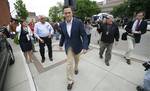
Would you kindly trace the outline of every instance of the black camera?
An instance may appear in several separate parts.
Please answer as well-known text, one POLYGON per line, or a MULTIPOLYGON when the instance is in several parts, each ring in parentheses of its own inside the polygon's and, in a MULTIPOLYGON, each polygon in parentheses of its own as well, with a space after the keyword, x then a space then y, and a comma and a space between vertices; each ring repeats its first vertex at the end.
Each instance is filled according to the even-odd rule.
POLYGON ((3 33, 8 39, 10 36, 10 34, 7 28, 5 27, 0 27, 0 32, 3 33))
POLYGON ((145 67, 145 71, 148 71, 146 70, 150 69, 150 61, 146 61, 148 62, 144 62, 143 65, 145 67))

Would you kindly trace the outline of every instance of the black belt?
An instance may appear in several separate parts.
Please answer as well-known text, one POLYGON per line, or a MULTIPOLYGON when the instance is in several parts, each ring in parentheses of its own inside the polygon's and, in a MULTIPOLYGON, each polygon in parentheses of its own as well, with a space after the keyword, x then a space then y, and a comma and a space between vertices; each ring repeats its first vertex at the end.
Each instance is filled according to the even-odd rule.
POLYGON ((44 36, 46 37, 39 37, 42 38, 48 38, 48 36, 44 36))

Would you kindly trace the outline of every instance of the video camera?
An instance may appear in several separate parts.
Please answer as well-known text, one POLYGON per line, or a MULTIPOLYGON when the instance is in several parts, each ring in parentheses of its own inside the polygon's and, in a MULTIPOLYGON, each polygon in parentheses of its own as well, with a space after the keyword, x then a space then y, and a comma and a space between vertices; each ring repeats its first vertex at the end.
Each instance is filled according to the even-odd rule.
POLYGON ((10 36, 10 34, 6 27, 0 27, 0 33, 4 34, 8 39, 10 36))
POLYGON ((146 61, 148 62, 144 62, 143 65, 145 67, 145 71, 148 71, 146 70, 150 69, 150 61, 146 61))

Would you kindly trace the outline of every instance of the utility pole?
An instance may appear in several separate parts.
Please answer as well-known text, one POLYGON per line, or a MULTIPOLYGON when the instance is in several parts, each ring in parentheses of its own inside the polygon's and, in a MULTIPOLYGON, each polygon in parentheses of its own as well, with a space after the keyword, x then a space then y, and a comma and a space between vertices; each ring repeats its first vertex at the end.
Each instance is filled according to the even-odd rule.
POLYGON ((64 5, 67 6, 71 6, 75 12, 76 8, 76 0, 64 0, 64 5))

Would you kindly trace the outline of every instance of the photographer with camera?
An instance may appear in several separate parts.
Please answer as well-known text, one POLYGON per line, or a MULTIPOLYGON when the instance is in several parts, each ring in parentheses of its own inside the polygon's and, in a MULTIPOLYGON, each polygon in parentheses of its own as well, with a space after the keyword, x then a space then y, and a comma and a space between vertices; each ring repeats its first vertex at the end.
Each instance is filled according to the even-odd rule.
POLYGON ((2 36, 3 35, 7 37, 8 39, 10 36, 10 34, 7 28, 5 27, 7 26, 4 26, 0 27, 0 35, 2 36))
POLYGON ((143 63, 144 68, 145 66, 145 71, 147 71, 144 77, 144 82, 143 86, 137 86, 137 89, 136 87, 137 91, 150 91, 150 61, 143 63))
POLYGON ((116 46, 119 40, 119 35, 120 37, 118 26, 114 23, 113 19, 114 20, 113 16, 111 15, 107 15, 106 20, 106 22, 103 22, 100 27, 99 32, 100 33, 102 33, 100 41, 100 42, 99 46, 100 44, 99 55, 100 59, 104 58, 103 57, 103 54, 106 48, 105 57, 105 62, 106 66, 109 66, 109 63, 111 59, 112 49, 114 43, 114 41, 116 46))

